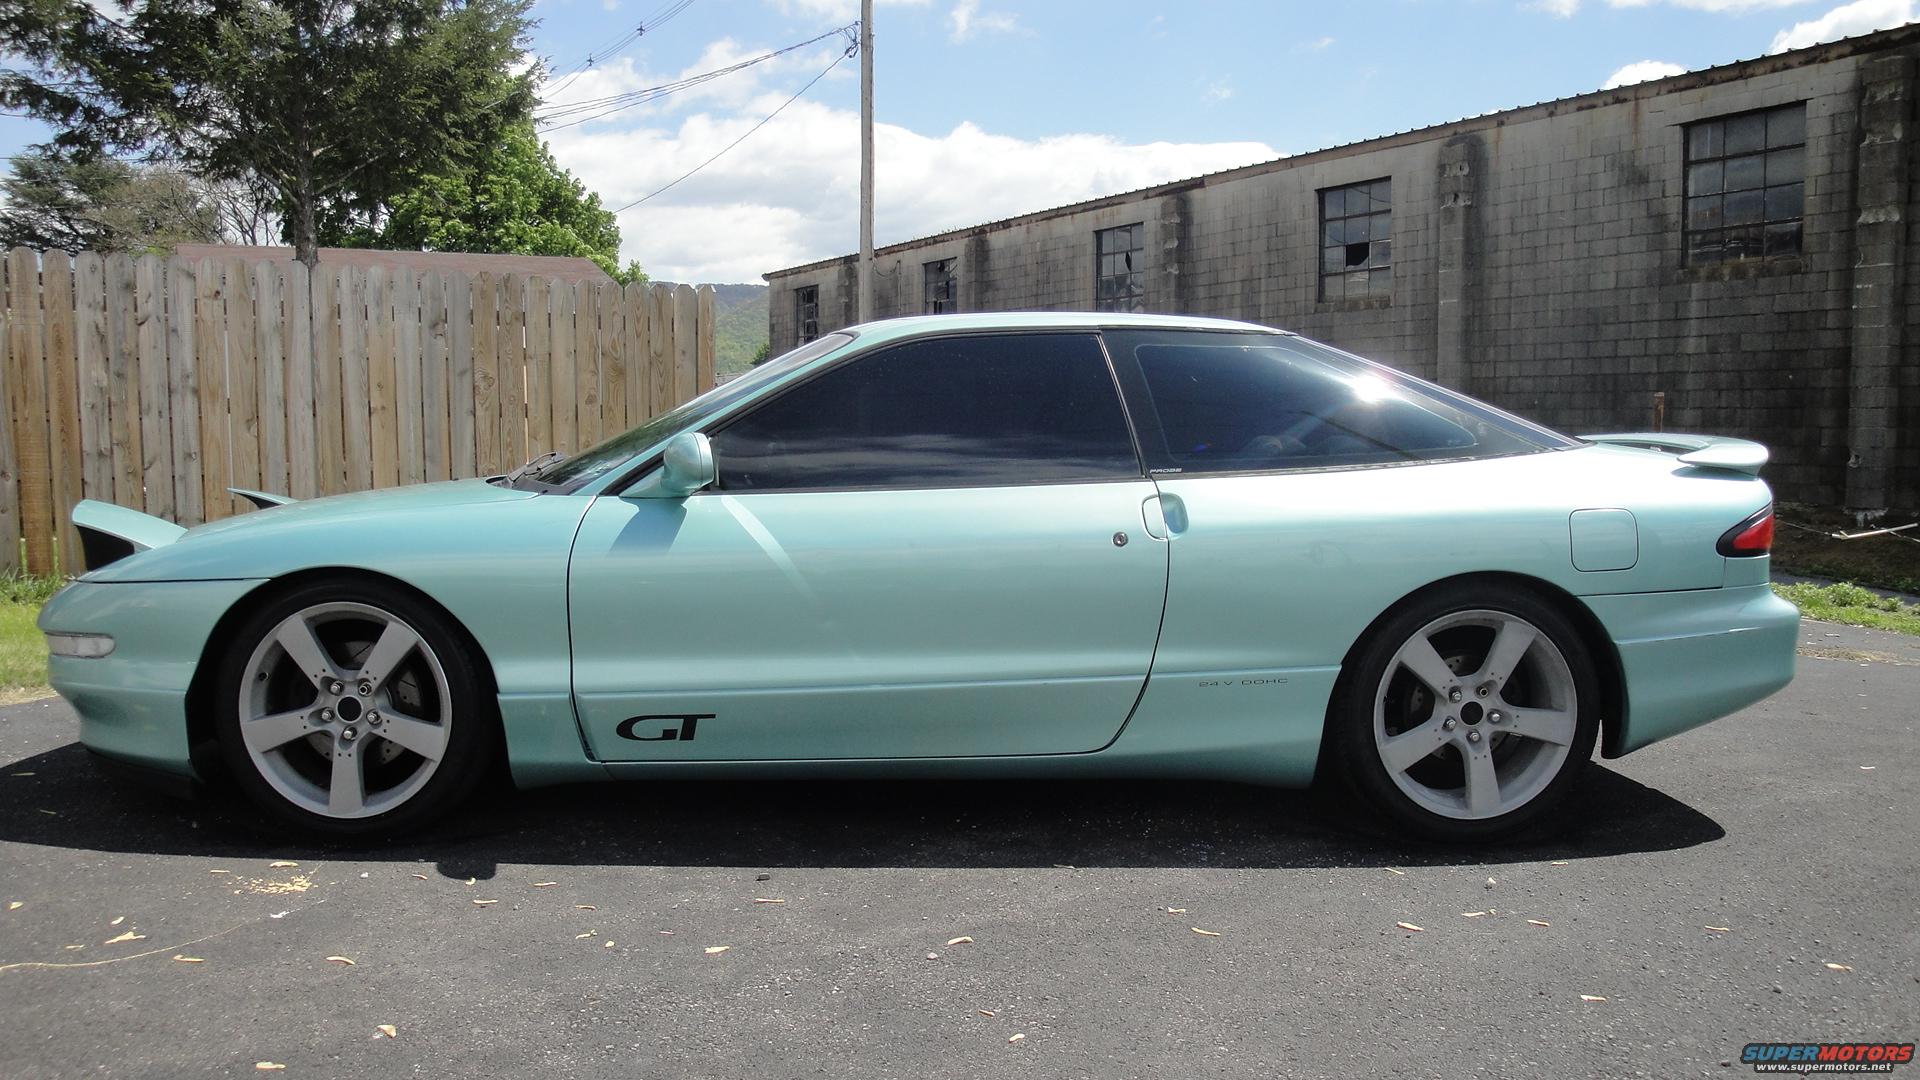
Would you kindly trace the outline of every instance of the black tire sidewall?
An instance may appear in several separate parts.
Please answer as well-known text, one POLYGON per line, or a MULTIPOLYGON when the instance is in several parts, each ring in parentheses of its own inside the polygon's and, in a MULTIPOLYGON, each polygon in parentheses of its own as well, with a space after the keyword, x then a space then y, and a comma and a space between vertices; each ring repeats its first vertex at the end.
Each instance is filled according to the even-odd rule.
POLYGON ((223 760, 239 794, 281 824, 318 839, 359 840, 400 834, 446 813, 466 799, 489 772, 500 742, 498 716, 463 635, 446 615, 403 589, 370 580, 313 581, 280 591, 266 598, 239 624, 218 661, 212 703, 216 733, 223 760), (452 709, 447 751, 425 786, 398 807, 367 818, 339 819, 317 814, 289 802, 261 775, 240 734, 239 697, 248 662, 263 638, 292 613, 320 603, 360 603, 388 612, 417 631, 440 662, 446 677, 452 709))
POLYGON ((1599 678, 1588 647, 1575 626, 1555 605, 1531 591, 1502 583, 1466 583, 1442 587, 1415 597, 1388 614, 1369 633, 1344 672, 1329 715, 1328 740, 1338 770, 1350 788, 1395 825, 1422 838, 1445 843, 1469 843, 1499 841, 1549 825, 1588 765, 1599 732, 1601 700, 1599 678), (1373 732, 1375 695, 1396 651, 1414 634, 1436 619, 1469 609, 1495 611, 1525 619, 1546 635, 1566 659, 1575 687, 1577 717, 1574 740, 1557 776, 1528 804, 1498 817, 1466 821, 1435 813, 1414 802, 1393 781, 1379 755, 1373 732))

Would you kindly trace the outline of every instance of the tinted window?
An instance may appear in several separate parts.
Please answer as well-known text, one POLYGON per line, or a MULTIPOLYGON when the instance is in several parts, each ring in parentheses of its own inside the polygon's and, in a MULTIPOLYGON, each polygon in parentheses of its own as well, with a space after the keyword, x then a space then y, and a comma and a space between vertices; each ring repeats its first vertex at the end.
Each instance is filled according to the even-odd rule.
POLYGON ((1142 425, 1151 469, 1170 472, 1259 471, 1503 455, 1572 444, 1570 440, 1439 389, 1303 339, 1277 335, 1145 332, 1111 332, 1108 336, 1118 355, 1132 356, 1144 377, 1158 431, 1152 439, 1142 425))
POLYGON ((1140 475, 1140 468, 1105 358, 1093 335, 1030 334, 958 337, 901 344, 834 368, 757 408, 712 436, 722 488, 735 491, 829 488, 980 486, 1105 479, 1140 475))

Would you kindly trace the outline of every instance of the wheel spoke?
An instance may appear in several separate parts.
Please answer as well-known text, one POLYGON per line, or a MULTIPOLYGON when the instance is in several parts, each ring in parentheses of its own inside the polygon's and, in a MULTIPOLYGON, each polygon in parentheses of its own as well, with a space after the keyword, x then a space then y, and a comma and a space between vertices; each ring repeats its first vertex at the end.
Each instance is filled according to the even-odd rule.
POLYGON ((383 726, 376 731, 382 737, 430 761, 438 761, 445 750, 447 734, 446 728, 442 725, 429 723, 412 718, 389 714, 383 726))
POLYGON ((244 721, 241 726, 243 740, 250 749, 259 753, 269 752, 308 734, 309 709, 301 709, 258 717, 244 721))
POLYGON ((1536 639, 1536 632, 1532 626, 1520 621, 1510 619, 1501 623, 1480 673, 1485 678, 1504 684, 1512 675, 1536 639))
POLYGON ((1450 741, 1451 736, 1443 727, 1444 718, 1437 715, 1427 722, 1406 732, 1387 738, 1381 748, 1382 761, 1392 773, 1401 773, 1424 760, 1450 741))
POLYGON ((1576 729, 1576 718, 1571 712, 1549 709, 1523 709, 1512 711, 1509 729, 1513 734, 1557 745, 1570 745, 1573 741, 1576 729))
POLYGON ((357 745, 342 744, 335 747, 328 796, 328 812, 338 815, 356 814, 364 807, 364 782, 361 761, 357 745))
POLYGON ((1447 689, 1457 681, 1457 676, 1440 656, 1426 636, 1418 636, 1408 641, 1399 654, 1399 662, 1424 683, 1439 697, 1445 698, 1447 689))
POLYGON ((296 615, 282 623, 275 633, 275 639, 306 677, 317 687, 330 678, 338 678, 337 669, 304 617, 296 615))
POLYGON ((376 691, 381 688, 394 671, 419 643, 421 639, 409 628, 397 620, 388 622, 379 639, 368 653, 360 668, 360 676, 372 682, 376 691))
POLYGON ((1465 760, 1465 791, 1467 808, 1475 817, 1490 817, 1498 812, 1500 804, 1500 785, 1498 775, 1490 749, 1484 743, 1463 755, 1465 760))

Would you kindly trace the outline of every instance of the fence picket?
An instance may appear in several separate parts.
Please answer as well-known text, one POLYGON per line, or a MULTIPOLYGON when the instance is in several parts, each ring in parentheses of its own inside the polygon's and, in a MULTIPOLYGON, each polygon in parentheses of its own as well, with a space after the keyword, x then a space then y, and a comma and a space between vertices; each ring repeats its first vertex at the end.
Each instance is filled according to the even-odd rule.
POLYGON ((38 256, 31 250, 17 247, 9 253, 7 275, 11 371, 20 515, 25 543, 25 565, 30 573, 50 574, 54 568, 51 467, 38 256))
POLYGON ((61 251, 49 251, 41 257, 43 311, 63 312, 62 317, 43 318, 45 325, 49 434, 50 489, 53 503, 54 537, 60 568, 82 566, 79 537, 69 521, 72 508, 82 497, 81 421, 75 320, 63 314, 76 309, 71 255, 61 251))
POLYGON ((142 409, 139 375, 137 291, 135 263, 127 254, 115 254, 106 260, 105 302, 107 310, 108 433, 113 484, 109 498, 117 504, 135 509, 145 509, 142 409))
POLYGON ((473 472, 478 475, 492 475, 501 468, 498 372, 499 358, 497 339, 499 321, 503 314, 501 284, 493 274, 483 272, 474 279, 471 298, 472 338, 471 390, 456 389, 457 401, 471 404, 472 416, 473 472))
POLYGON ((180 521, 173 458, 171 376, 168 349, 167 291, 169 279, 168 267, 159 256, 149 255, 139 258, 135 271, 136 362, 139 403, 141 462, 140 471, 146 512, 171 520, 180 521))
POLYGON ((106 301, 106 264, 101 254, 82 251, 74 261, 76 329, 75 343, 78 369, 80 464, 81 486, 84 497, 112 499, 115 485, 110 395, 108 308, 106 301))
MULTIPOLYGON (((13 420, 13 385, 15 381, 11 368, 11 317, 4 299, 0 297, 0 573, 12 573, 20 570, 22 517, 19 496, 17 444, 13 420)), ((0 260, 0 273, 4 273, 4 260, 0 260)))
POLYGON ((241 270, 250 276, 255 301, 253 313, 258 371, 254 412, 258 419, 259 466, 258 489, 286 493, 290 488, 286 432, 295 407, 288 394, 286 348, 288 325, 286 314, 286 280, 275 265, 263 262, 241 270))
MULTIPOLYGON (((259 414, 259 385, 263 380, 257 323, 257 299, 252 271, 245 263, 231 262, 224 267, 227 326, 227 402, 230 418, 228 433, 230 467, 224 484, 255 490, 262 488, 261 424, 259 414)), ((231 514, 237 500, 228 497, 223 504, 226 513, 231 514)))

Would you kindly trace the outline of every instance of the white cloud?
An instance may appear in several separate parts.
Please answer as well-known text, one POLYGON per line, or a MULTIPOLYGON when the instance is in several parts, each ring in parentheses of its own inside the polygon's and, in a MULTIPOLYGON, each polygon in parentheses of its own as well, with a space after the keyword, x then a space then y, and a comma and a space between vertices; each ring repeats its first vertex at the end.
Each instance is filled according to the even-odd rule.
POLYGON ((1685 73, 1686 68, 1670 62, 1655 60, 1643 60, 1625 65, 1614 72, 1603 85, 1602 89, 1612 89, 1631 84, 1664 78, 1685 73))
POLYGON ((1768 51, 1776 53, 1905 24, 1916 20, 1914 0, 1857 0, 1831 10, 1816 19, 1798 23, 1776 35, 1768 51))
MULTIPOLYGON (((695 281, 756 281, 767 271, 852 251, 857 245, 858 114, 802 99, 729 154, 657 199, 620 214, 624 259, 637 259, 658 279, 695 281)), ((1278 151, 1262 143, 1130 144, 1105 135, 1071 134, 1033 139, 997 135, 965 122, 944 134, 925 134, 883 123, 876 126, 877 234, 882 244, 1273 158, 1278 151)), ((661 115, 628 120, 621 130, 572 127, 548 135, 557 159, 614 208, 658 189, 722 149, 786 99, 786 92, 772 89, 738 109, 703 111, 672 122, 661 115)))
POLYGON ((1323 51, 1330 47, 1336 43, 1336 38, 1332 36, 1324 36, 1306 44, 1305 47, 1311 51, 1323 51))
POLYGON ((1202 92, 1203 99, 1210 103, 1216 103, 1231 99, 1235 95, 1228 78, 1222 77, 1205 85, 1202 92))
POLYGON ((981 12, 979 0, 958 0, 949 13, 952 41, 957 42, 965 41, 977 32, 1012 32, 1018 28, 1017 15, 1000 12, 981 12))
POLYGON ((1572 17, 1577 11, 1581 0, 1535 0, 1523 6, 1542 11, 1564 18, 1572 17))

